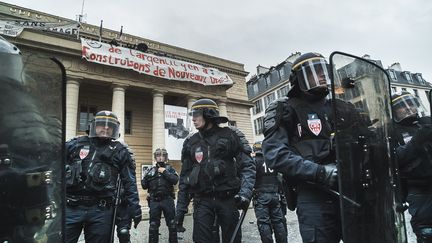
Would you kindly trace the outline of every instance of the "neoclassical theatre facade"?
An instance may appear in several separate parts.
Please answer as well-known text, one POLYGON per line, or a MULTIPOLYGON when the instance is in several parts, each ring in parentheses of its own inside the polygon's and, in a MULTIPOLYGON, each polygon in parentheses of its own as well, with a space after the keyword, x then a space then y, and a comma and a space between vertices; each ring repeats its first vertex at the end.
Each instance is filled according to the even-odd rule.
MULTIPOLYGON (((165 147, 170 155, 170 162, 178 171, 180 167, 179 153, 182 139, 193 130, 187 117, 187 110, 195 100, 206 97, 215 100, 219 106, 221 114, 229 118, 229 124, 238 127, 246 136, 249 141, 253 143, 252 129, 249 110, 252 105, 248 100, 246 88, 246 72, 243 64, 139 37, 130 35, 107 29, 102 29, 102 35, 100 26, 81 23, 79 28, 76 21, 0 2, 0 34, 19 48, 24 53, 41 53, 58 58, 66 69, 66 139, 85 134, 90 119, 98 110, 111 110, 117 114, 121 123, 121 139, 131 147, 135 155, 137 166, 137 180, 139 189, 142 169, 153 164, 152 151, 159 147, 165 147), (126 56, 116 56, 120 52, 137 57, 141 57, 142 64, 132 63, 128 58, 120 60, 126 56), (105 52, 97 53, 101 46, 108 48, 105 52), (179 70, 174 70, 170 65, 180 66, 179 70), (148 65, 150 58, 155 67, 148 65), (167 71, 159 71, 162 66, 167 71), (173 143, 168 141, 178 141, 173 143)), ((146 205, 145 193, 140 191, 142 203, 146 205)))

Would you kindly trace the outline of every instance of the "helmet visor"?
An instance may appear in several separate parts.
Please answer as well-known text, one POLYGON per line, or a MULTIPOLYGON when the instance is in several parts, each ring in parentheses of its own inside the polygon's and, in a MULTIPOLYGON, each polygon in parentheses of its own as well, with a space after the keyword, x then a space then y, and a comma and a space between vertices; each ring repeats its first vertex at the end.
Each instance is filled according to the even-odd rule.
POLYGON ((417 99, 410 94, 406 94, 398 97, 392 100, 392 106, 394 113, 394 121, 399 122, 408 117, 410 117, 417 116, 420 105, 417 99))
POLYGON ((328 70, 329 70, 329 66, 323 58, 315 58, 313 59, 308 59, 301 63, 296 64, 300 66, 293 68, 298 79, 298 83, 301 90, 305 91, 309 91, 317 87, 328 87, 330 84, 330 80, 328 70))
POLYGON ((112 117, 106 116, 97 116, 92 122, 90 126, 89 135, 89 137, 93 137, 108 138, 117 139, 119 136, 119 124, 117 120, 112 117))
POLYGON ((193 109, 189 112, 189 116, 196 117, 203 116, 203 110, 201 109, 193 109))

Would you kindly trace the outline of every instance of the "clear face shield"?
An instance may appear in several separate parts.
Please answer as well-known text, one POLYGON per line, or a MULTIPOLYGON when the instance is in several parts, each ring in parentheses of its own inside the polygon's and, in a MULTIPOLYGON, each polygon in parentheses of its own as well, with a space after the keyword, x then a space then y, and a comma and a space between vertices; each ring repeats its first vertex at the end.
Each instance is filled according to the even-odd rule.
POLYGON ((296 70, 295 74, 298 79, 299 88, 305 92, 314 90, 319 89, 323 89, 327 90, 330 85, 329 71, 329 66, 323 58, 312 58, 298 64, 297 63, 297 67, 293 67, 293 70, 296 70))
POLYGON ((395 122, 399 122, 409 117, 416 117, 418 114, 418 112, 420 105, 419 101, 413 96, 410 94, 406 94, 398 97, 392 100, 392 105, 394 116, 394 118, 395 122))
POLYGON ((158 151, 154 153, 154 155, 155 159, 158 164, 162 164, 162 165, 168 161, 168 153, 165 151, 158 151))
POLYGON ((119 138, 119 124, 117 120, 111 117, 107 116, 96 116, 94 120, 94 121, 91 122, 89 132, 89 137, 110 138, 115 139, 119 138))

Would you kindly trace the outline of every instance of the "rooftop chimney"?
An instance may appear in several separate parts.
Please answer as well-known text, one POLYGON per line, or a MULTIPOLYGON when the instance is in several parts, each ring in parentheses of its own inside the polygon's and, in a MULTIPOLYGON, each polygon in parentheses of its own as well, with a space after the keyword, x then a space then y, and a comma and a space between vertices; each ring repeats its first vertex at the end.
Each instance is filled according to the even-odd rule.
POLYGON ((395 62, 397 63, 392 63, 394 64, 390 65, 390 69, 392 69, 396 71, 402 72, 402 70, 401 66, 399 62, 395 62))

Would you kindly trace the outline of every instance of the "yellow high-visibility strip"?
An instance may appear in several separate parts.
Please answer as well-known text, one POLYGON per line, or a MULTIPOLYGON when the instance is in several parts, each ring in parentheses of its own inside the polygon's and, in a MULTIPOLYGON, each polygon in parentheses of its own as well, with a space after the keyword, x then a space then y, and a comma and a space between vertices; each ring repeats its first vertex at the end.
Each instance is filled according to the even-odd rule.
POLYGON ((99 118, 103 118, 115 120, 118 120, 114 118, 109 116, 95 116, 95 119, 99 118))
POLYGON ((292 70, 296 69, 297 67, 308 61, 320 59, 324 59, 321 57, 313 57, 302 61, 298 63, 294 66, 293 65, 292 70))
POLYGON ((191 107, 192 109, 205 108, 214 108, 218 110, 218 106, 214 105, 196 105, 191 107))
POLYGON ((405 94, 403 95, 402 95, 393 99, 392 101, 393 103, 402 98, 408 96, 412 95, 410 94, 405 94))

